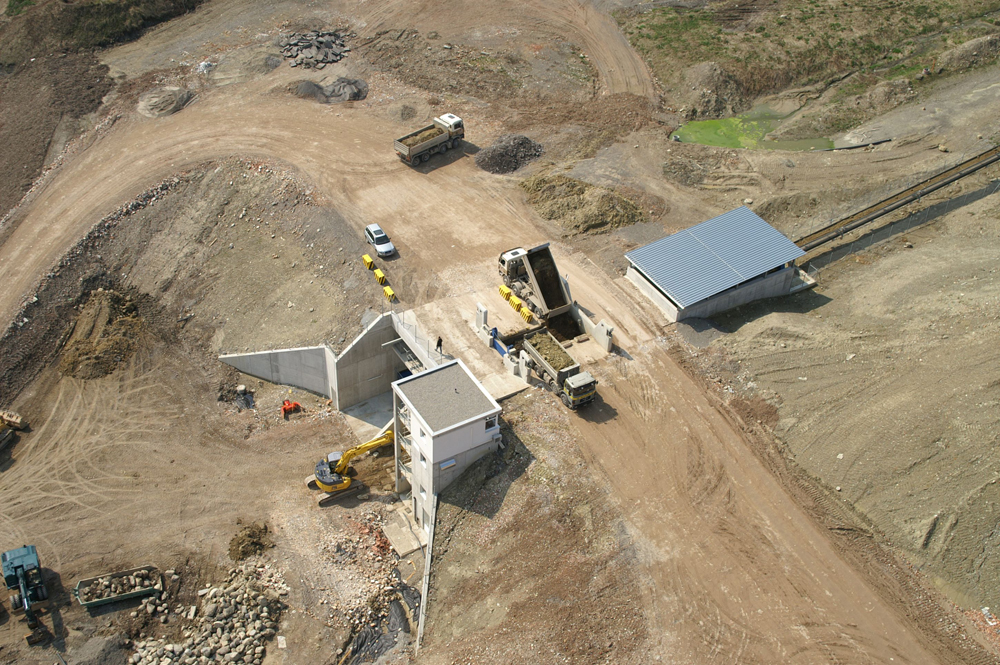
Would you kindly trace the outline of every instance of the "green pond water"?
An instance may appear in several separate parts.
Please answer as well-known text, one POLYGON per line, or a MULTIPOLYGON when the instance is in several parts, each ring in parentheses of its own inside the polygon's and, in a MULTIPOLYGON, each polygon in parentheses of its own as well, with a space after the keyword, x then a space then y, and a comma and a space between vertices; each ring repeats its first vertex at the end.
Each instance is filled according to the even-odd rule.
POLYGON ((832 140, 824 138, 793 140, 769 140, 764 137, 777 128, 788 115, 781 115, 766 107, 757 107, 745 113, 727 119, 696 121, 686 123, 671 135, 678 137, 681 141, 728 148, 769 149, 803 151, 833 148, 832 140))

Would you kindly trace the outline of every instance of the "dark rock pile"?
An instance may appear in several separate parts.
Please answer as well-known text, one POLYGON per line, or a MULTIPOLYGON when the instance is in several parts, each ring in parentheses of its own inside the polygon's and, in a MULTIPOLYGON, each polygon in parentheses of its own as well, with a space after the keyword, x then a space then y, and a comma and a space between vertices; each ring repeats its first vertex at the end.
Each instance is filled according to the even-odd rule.
POLYGON ((475 162, 481 169, 498 174, 512 173, 543 154, 544 150, 542 145, 522 135, 509 134, 500 137, 491 145, 476 153, 475 162))
POLYGON ((294 85, 295 94, 301 98, 314 98, 321 103, 335 103, 347 101, 356 101, 365 99, 368 92, 368 84, 362 80, 339 77, 331 84, 324 86, 312 81, 302 81, 294 85))
POLYGON ((290 35, 280 41, 279 45, 285 58, 290 59, 290 67, 298 66, 321 69, 327 64, 336 63, 346 56, 350 49, 345 42, 346 34, 339 31, 313 31, 306 33, 298 33, 290 35))

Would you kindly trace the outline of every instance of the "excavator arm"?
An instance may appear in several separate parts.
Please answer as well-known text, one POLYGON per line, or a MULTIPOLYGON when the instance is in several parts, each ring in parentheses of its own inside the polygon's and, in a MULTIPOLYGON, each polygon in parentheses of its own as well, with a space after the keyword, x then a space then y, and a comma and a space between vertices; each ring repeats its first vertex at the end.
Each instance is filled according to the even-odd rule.
POLYGON ((386 445, 394 441, 394 432, 390 429, 383 434, 369 441, 354 447, 342 453, 340 458, 336 465, 331 467, 333 472, 342 475, 346 473, 352 460, 358 456, 386 445))
POLYGON ((386 445, 394 441, 394 432, 390 429, 378 437, 341 453, 337 452, 331 454, 317 463, 314 475, 306 480, 307 486, 311 487, 313 482, 321 490, 328 494, 336 493, 342 495, 351 488, 352 482, 348 474, 351 461, 358 456, 386 445))

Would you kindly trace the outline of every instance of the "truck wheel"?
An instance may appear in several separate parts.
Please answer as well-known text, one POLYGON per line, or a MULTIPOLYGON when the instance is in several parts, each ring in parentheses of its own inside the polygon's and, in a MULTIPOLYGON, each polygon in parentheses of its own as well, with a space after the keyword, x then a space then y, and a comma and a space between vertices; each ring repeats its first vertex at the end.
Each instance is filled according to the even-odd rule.
POLYGON ((20 593, 14 593, 10 598, 11 605, 12 611, 17 611, 23 609, 23 604, 20 593))
POLYGON ((569 396, 564 393, 560 396, 563 403, 566 407, 571 409, 573 408, 571 398, 570 400, 569 396))
POLYGON ((442 155, 443 154, 448 150, 449 146, 447 142, 445 143, 444 143, 440 146, 439 151, 442 155))
POLYGON ((48 599, 48 594, 47 587, 43 584, 38 590, 37 594, 40 601, 44 601, 48 599))
POLYGON ((429 160, 430 156, 429 154, 423 154, 422 156, 421 154, 420 161, 422 162, 426 162, 429 160))

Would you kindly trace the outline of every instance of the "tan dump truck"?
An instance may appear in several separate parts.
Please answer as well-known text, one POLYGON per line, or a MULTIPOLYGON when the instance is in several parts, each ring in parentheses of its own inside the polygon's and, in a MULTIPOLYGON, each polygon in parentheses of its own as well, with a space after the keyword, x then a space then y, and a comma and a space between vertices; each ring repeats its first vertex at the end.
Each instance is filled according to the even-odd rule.
POLYGON ((596 399, 597 380, 588 372, 583 370, 548 330, 543 329, 524 336, 523 348, 531 360, 533 370, 561 400, 569 409, 574 410, 596 399))
POLYGON ((401 160, 412 166, 427 161, 433 154, 443 154, 449 150, 459 147, 464 136, 464 124, 461 117, 448 113, 434 119, 432 124, 417 130, 395 140, 394 145, 396 151, 401 160))

